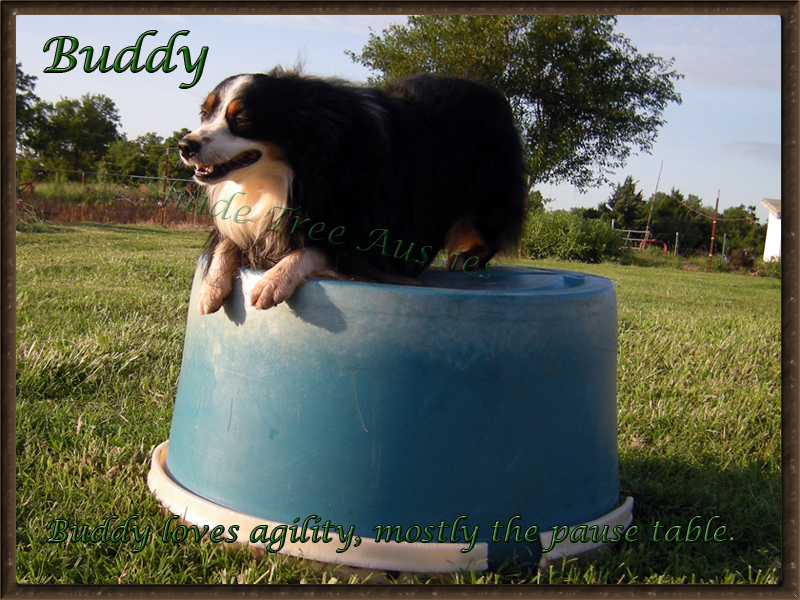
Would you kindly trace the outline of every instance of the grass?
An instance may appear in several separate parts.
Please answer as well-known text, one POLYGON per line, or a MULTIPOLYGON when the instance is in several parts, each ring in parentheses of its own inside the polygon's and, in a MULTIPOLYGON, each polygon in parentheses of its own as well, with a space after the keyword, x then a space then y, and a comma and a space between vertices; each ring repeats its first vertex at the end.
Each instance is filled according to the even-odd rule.
MULTIPOLYGON (((179 369, 191 276, 205 233, 129 225, 41 225, 17 236, 17 293, 16 502, 17 580, 19 584, 216 583, 361 583, 365 576, 342 569, 327 571, 281 555, 257 556, 246 549, 203 543, 166 544, 157 539, 167 519, 146 486, 151 450, 168 437, 179 369), (133 542, 48 543, 48 523, 55 519, 96 527, 110 515, 137 516, 138 524, 152 526, 149 541, 139 552, 133 542)), ((578 270, 610 277, 617 285, 619 320, 618 406, 621 496, 633 495, 639 538, 593 560, 538 572, 524 565, 507 564, 490 573, 453 575, 437 582, 481 584, 731 583, 774 584, 781 580, 781 292, 779 279, 622 265, 513 261, 522 264, 578 270), (724 542, 653 542, 653 525, 686 526, 695 515, 727 528, 724 542)))

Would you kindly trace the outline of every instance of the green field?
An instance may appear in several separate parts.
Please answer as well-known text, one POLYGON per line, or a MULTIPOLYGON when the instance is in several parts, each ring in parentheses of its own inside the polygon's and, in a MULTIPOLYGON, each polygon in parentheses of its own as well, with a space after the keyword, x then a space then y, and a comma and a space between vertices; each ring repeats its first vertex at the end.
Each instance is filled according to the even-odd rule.
MULTIPOLYGON (((205 238, 202 232, 127 225, 46 225, 17 235, 16 505, 17 579, 20 584, 343 583, 364 581, 361 574, 322 571, 300 561, 279 556, 255 556, 248 550, 205 542, 163 543, 157 539, 167 520, 146 486, 151 451, 168 436, 179 370, 191 278, 205 238), (55 518, 73 525, 101 525, 110 515, 137 516, 139 524, 152 526, 148 543, 77 542, 47 543, 55 518)), ((587 265, 536 261, 522 264, 580 270, 608 277, 617 284, 619 320, 618 410, 621 496, 634 496, 639 538, 593 560, 536 573, 524 565, 506 564, 493 573, 457 575, 440 580, 446 583, 780 583, 781 574, 781 286, 779 279, 607 264, 587 265), (685 528, 694 516, 696 523, 726 526, 725 542, 653 541, 654 525, 685 528)))

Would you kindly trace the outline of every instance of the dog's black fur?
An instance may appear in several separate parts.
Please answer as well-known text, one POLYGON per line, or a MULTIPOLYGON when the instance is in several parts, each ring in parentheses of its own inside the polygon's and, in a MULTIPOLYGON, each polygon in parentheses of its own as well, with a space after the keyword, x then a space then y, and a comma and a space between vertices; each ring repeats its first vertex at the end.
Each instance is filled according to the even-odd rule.
MULTIPOLYGON (((220 83, 203 105, 203 126, 180 141, 184 161, 197 167, 196 180, 214 186, 210 195, 216 202, 241 188, 237 203, 253 208, 260 202, 296 210, 274 210, 252 218, 251 233, 242 237, 217 215, 214 248, 227 238, 241 253, 242 265, 269 269, 293 252, 312 250, 325 259, 301 273, 299 279, 330 269, 342 275, 390 282, 421 275, 442 248, 448 252, 451 267, 481 268, 498 250, 510 247, 520 235, 525 209, 526 186, 522 147, 509 104, 497 90, 465 79, 421 75, 388 84, 384 89, 362 88, 340 80, 321 79, 279 70, 269 74, 235 76, 220 83), (268 173, 276 182, 283 176, 285 189, 260 198, 252 190, 262 189, 253 184, 268 173), (328 237, 337 226, 345 230, 332 240, 328 237), (282 223, 275 222, 283 211, 282 223)), ((261 304, 264 309, 284 299, 276 297, 261 304)))

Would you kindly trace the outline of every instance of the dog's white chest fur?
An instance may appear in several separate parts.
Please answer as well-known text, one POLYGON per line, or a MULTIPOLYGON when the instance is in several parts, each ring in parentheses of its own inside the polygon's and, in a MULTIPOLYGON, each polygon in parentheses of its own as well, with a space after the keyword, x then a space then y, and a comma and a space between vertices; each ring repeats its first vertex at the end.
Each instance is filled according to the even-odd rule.
POLYGON ((282 163, 266 163, 259 168, 257 173, 238 181, 226 181, 215 186, 209 196, 216 225, 223 237, 228 239, 241 248, 245 248, 264 235, 281 213, 280 207, 286 207, 292 178, 291 169, 282 163))

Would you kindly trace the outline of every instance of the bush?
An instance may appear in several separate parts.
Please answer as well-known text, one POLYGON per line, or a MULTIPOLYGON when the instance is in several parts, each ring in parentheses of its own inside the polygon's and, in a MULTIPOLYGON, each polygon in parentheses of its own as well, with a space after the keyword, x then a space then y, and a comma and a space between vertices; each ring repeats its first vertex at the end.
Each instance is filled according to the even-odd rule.
POLYGON ((759 259, 755 263, 754 271, 763 277, 772 277, 781 280, 782 269, 781 260, 774 260, 765 262, 759 259))
POLYGON ((749 250, 741 249, 736 249, 731 252, 730 257, 730 263, 733 269, 739 269, 750 270, 753 266, 755 261, 755 257, 749 250))
MULTIPOLYGON (((712 257, 711 264, 711 270, 714 272, 730 272, 737 269, 737 267, 733 265, 720 255, 716 254, 712 257)), ((706 270, 707 268, 707 257, 703 258, 706 262, 706 270)))
POLYGON ((534 259, 554 258, 584 262, 597 263, 602 260, 619 258, 623 253, 624 236, 621 232, 598 220, 587 220, 562 210, 550 212, 539 211, 530 213, 524 228, 523 250, 527 258, 534 259))

